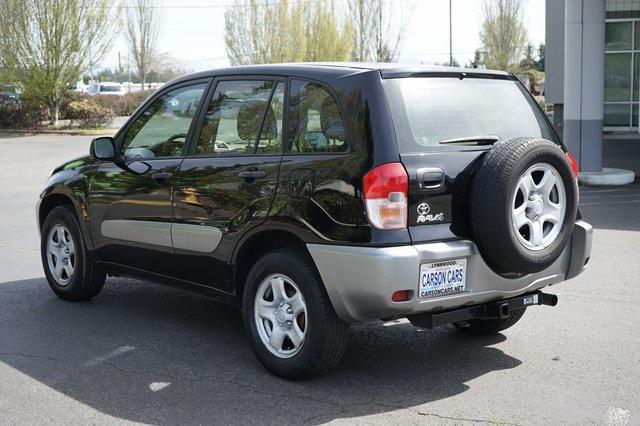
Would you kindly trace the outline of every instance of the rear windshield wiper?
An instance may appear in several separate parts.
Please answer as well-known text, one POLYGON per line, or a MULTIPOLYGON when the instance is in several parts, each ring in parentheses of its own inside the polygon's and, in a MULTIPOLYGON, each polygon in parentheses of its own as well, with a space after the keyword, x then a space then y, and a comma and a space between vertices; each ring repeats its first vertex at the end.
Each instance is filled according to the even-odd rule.
POLYGON ((450 139, 444 140, 439 142, 439 144, 450 144, 473 145, 492 145, 500 139, 498 136, 492 135, 480 135, 476 136, 470 136, 450 139))

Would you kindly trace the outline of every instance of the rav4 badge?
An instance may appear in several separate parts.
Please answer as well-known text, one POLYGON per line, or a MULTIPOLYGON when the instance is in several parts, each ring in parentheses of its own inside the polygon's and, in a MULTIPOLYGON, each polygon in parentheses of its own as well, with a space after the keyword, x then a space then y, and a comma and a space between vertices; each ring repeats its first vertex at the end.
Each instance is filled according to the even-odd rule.
POLYGON ((444 213, 433 214, 429 214, 430 210, 430 207, 428 203, 422 203, 417 206, 418 219, 417 217, 417 223, 431 222, 435 222, 444 220, 444 213))

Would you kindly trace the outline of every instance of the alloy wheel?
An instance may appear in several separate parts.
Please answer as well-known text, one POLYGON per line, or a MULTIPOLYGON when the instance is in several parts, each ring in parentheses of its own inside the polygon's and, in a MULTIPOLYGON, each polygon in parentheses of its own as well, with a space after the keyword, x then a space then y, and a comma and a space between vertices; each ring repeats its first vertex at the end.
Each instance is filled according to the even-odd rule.
POLYGON ((58 223, 51 227, 47 237, 46 250, 46 254, 49 270, 56 282, 61 286, 66 286, 72 281, 74 273, 76 260, 75 251, 75 245, 72 237, 69 231, 65 225, 58 223))
POLYGON ((544 249, 553 243, 561 232, 566 210, 566 193, 562 178, 557 170, 548 163, 537 163, 526 170, 520 177, 512 198, 511 209, 512 225, 518 240, 524 247, 530 250, 537 251, 544 249))
POLYGON ((262 343, 271 353, 280 358, 289 358, 297 354, 304 344, 308 329, 307 310, 304 298, 299 288, 292 279, 282 274, 273 274, 266 277, 259 286, 255 296, 254 305, 254 318, 256 327, 262 343))

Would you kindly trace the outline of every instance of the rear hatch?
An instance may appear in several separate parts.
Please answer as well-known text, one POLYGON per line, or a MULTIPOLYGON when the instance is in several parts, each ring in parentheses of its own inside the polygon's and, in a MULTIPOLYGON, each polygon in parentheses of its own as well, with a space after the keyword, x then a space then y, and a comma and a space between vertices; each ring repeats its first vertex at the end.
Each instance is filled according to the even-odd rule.
POLYGON ((408 225, 412 240, 416 242, 434 240, 457 236, 468 237, 467 220, 467 206, 470 182, 474 166, 482 154, 491 148, 496 141, 518 137, 542 137, 558 143, 558 138, 543 113, 533 99, 513 76, 506 74, 497 74, 450 72, 440 72, 432 74, 426 73, 403 77, 385 76, 383 82, 393 120, 401 161, 409 174, 408 225))

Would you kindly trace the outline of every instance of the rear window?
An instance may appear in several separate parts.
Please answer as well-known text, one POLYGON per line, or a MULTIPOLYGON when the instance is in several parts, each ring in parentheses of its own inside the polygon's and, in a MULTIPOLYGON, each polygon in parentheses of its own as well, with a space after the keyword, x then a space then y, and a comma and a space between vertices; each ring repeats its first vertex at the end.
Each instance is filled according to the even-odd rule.
POLYGON ((121 91, 121 87, 120 86, 112 85, 100 85, 100 92, 117 92, 121 91))
POLYGON ((505 139, 517 137, 542 137, 557 142, 556 137, 540 110, 521 85, 515 81, 498 79, 445 77, 424 77, 422 78, 408 78, 386 79, 384 83, 393 118, 399 146, 401 152, 413 152, 426 150, 430 147, 458 145, 475 145, 495 139, 505 139), (474 136, 482 142, 473 141, 474 136), (456 142, 459 138, 464 141, 456 142))

